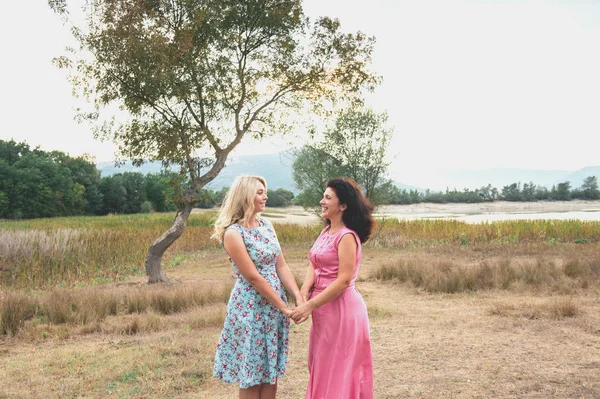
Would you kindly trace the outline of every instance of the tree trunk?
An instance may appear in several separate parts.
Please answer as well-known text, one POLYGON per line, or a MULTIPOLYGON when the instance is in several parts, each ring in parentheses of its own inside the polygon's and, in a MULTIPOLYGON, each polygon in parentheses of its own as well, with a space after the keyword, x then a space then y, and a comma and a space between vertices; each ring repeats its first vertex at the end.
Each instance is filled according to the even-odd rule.
POLYGON ((199 177, 192 172, 190 177, 191 179, 191 185, 186 194, 184 200, 186 205, 178 211, 172 226, 155 241, 150 245, 146 259, 146 271, 148 278, 148 284, 164 282, 174 283, 176 281, 164 275, 161 269, 161 263, 163 254, 184 232, 190 214, 197 195, 204 186, 213 180, 223 168, 228 155, 239 143, 246 130, 238 130, 236 137, 225 149, 216 148, 215 161, 211 169, 203 175, 199 177))
POLYGON ((172 226, 150 245, 146 259, 145 266, 149 284, 163 282, 167 282, 172 283, 177 281, 164 275, 161 269, 161 262, 164 252, 181 236, 185 229, 190 214, 193 206, 190 204, 185 206, 182 210, 178 211, 172 226))

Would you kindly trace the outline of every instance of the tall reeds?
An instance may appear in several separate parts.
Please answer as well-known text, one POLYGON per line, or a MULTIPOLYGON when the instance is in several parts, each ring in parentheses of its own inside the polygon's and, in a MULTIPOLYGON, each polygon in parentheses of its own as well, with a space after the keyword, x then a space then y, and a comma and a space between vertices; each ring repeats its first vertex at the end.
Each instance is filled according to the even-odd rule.
MULTIPOLYGON (((143 272, 146 253, 149 245, 171 225, 174 214, 138 214, 134 215, 112 215, 101 217, 79 217, 0 222, 0 287, 25 288, 45 288, 57 286, 68 286, 95 281, 113 281, 143 272)), ((393 248, 442 246, 491 245, 511 245, 519 243, 542 242, 553 244, 564 242, 587 243, 600 241, 600 222, 574 220, 560 221, 543 220, 523 221, 502 221, 489 223, 473 224, 450 220, 424 220, 404 221, 393 219, 378 220, 373 236, 365 247, 393 248)), ((164 262, 168 267, 169 261, 183 254, 220 248, 219 243, 210 239, 215 213, 208 212, 191 215, 185 232, 165 254, 164 262)), ((303 226, 292 224, 276 224, 277 235, 283 246, 302 246, 308 249, 320 232, 322 225, 303 226)), ((573 269, 570 273, 585 273, 573 269)))
MULTIPOLYGON (((68 286, 83 282, 98 281, 112 281, 142 272, 148 246, 170 226, 173 215, 156 214, 152 215, 139 215, 45 219, 17 222, 0 222, 0 287, 5 286, 16 288, 43 288, 60 285, 68 286)), ((218 247, 218 243, 210 239, 212 228, 211 215, 192 215, 187 229, 179 240, 175 242, 165 255, 166 263, 179 254, 209 249, 218 247)))
POLYGON ((368 245, 375 247, 398 247, 444 245, 502 245, 531 242, 546 242, 552 244, 560 242, 569 242, 584 243, 600 241, 600 222, 594 221, 570 220, 519 220, 488 222, 472 224, 454 220, 409 220, 386 219, 378 221, 374 234, 368 245))
POLYGON ((600 285, 600 255, 586 259, 574 259, 563 264, 559 264, 543 259, 539 259, 529 263, 515 261, 508 258, 493 262, 483 261, 479 265, 467 267, 450 261, 422 262, 402 260, 380 266, 371 273, 370 278, 374 280, 387 281, 395 281, 409 284, 433 293, 453 293, 500 289, 509 289, 520 286, 551 291, 566 291, 578 288, 586 288, 593 284, 600 285))
MULTIPOLYGON (((7 291, 0 294, 0 335, 16 335, 28 320, 36 319, 39 324, 56 325, 65 324, 83 326, 96 326, 110 316, 137 315, 145 314, 166 315, 178 313, 216 303, 224 303, 228 301, 231 289, 231 284, 194 284, 192 285, 145 286, 124 289, 104 289, 96 287, 80 289, 54 289, 39 296, 35 296, 16 291, 7 291)), ((140 323, 140 318, 133 318, 131 322, 140 323)))

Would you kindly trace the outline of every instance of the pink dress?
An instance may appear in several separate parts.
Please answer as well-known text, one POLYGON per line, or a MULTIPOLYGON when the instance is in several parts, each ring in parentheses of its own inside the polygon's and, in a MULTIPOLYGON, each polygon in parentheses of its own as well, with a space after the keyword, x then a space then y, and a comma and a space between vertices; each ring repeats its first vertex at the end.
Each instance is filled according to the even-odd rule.
POLYGON ((306 399, 373 399, 373 365, 367 308, 362 297, 356 289, 354 284, 358 274, 361 257, 361 245, 358 235, 353 231, 345 227, 340 231, 332 235, 328 235, 329 225, 321 233, 310 252, 310 259, 315 271, 315 282, 312 297, 317 295, 336 279, 339 267, 338 252, 338 245, 343 235, 352 233, 358 245, 353 276, 349 287, 333 300, 315 309, 312 313, 312 324, 310 329, 308 362, 309 372, 309 380, 306 395, 306 399))

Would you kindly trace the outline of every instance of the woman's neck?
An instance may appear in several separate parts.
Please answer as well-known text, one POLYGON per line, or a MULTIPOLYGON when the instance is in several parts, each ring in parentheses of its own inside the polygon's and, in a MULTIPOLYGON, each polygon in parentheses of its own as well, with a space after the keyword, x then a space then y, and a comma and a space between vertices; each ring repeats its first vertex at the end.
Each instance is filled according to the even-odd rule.
POLYGON ((340 231, 345 226, 341 218, 338 218, 334 219, 330 219, 330 227, 329 232, 332 233, 340 231))
POLYGON ((250 218, 248 218, 246 222, 242 224, 243 227, 248 228, 253 228, 258 227, 259 223, 258 215, 257 214, 253 214, 250 218))

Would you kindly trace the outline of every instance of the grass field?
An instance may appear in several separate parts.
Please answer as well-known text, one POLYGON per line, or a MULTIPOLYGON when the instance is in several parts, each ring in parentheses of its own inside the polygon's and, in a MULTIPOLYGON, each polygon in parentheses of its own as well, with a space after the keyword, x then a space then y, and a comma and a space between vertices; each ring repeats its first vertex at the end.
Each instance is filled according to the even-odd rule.
MULTIPOLYGON (((358 286, 369 308, 375 367, 375 398, 600 398, 600 223, 575 221, 500 222, 474 225, 442 220, 405 222, 381 221, 372 240, 365 246, 358 286)), ((228 293, 233 282, 229 262, 217 243, 209 241, 212 214, 193 214, 186 232, 165 257, 166 273, 180 284, 146 286, 142 264, 148 244, 170 224, 173 214, 54 219, 0 223, 0 398, 234 398, 238 388, 212 379, 212 359, 223 320, 228 293)), ((292 327, 287 375, 280 381, 278 398, 302 398, 307 380, 306 360, 309 322, 292 327)), ((297 279, 304 275, 308 250, 320 226, 275 225, 289 264, 297 279)))

